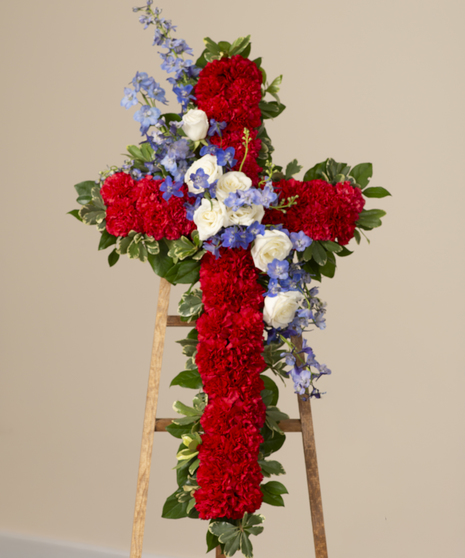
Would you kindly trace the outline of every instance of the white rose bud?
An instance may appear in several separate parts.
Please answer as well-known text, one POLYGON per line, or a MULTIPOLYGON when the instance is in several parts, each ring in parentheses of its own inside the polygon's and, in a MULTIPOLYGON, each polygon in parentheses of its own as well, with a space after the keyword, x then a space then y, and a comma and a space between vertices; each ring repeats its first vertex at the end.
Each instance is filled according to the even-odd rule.
POLYGON ((230 171, 232 172, 225 173, 218 181, 216 189, 216 198, 224 202, 230 193, 240 190, 246 191, 252 187, 252 180, 242 172, 238 171, 230 171))
POLYGON ((182 123, 182 129, 191 141, 197 141, 203 139, 207 136, 207 132, 209 128, 209 124, 207 116, 203 110, 197 109, 191 109, 183 116, 182 123))
POLYGON ((288 292, 282 292, 273 297, 269 296, 265 297, 263 314, 264 320, 266 323, 275 328, 283 328, 293 321, 295 315, 303 296, 299 291, 290 291, 288 292))
POLYGON ((206 198, 203 198, 200 206, 194 211, 193 220, 196 225, 199 232, 199 236, 200 240, 206 240, 214 235, 225 225, 226 217, 226 212, 224 204, 214 199, 210 200, 206 198))
POLYGON ((274 259, 283 260, 288 256, 293 247, 289 238, 284 232, 277 230, 266 230, 263 235, 257 235, 252 248, 251 251, 255 266, 262 271, 267 272, 268 264, 272 262, 274 259))
POLYGON ((224 226, 239 225, 243 225, 248 226, 256 221, 260 222, 263 218, 264 214, 264 209, 262 205, 256 205, 254 204, 250 206, 245 205, 240 207, 237 211, 234 211, 230 208, 226 208, 226 212, 228 223, 224 226))
POLYGON ((202 169, 208 176, 207 182, 211 184, 222 176, 223 172, 222 167, 218 165, 216 156, 207 154, 196 161, 190 166, 185 175, 184 180, 187 185, 190 192, 197 194, 203 192, 205 188, 196 188, 190 178, 191 174, 195 174, 198 169, 202 169))

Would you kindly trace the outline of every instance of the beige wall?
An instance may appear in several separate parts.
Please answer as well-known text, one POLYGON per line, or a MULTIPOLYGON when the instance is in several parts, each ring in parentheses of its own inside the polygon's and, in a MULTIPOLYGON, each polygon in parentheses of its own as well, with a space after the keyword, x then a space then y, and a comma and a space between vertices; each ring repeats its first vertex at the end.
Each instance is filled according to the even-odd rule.
MULTIPOLYGON (((158 1, 179 28, 179 34, 199 53, 204 35, 219 40, 252 33, 254 56, 261 56, 270 77, 283 73, 282 101, 289 107, 268 129, 276 147, 276 160, 285 164, 295 156, 307 168, 329 156, 351 163, 374 162, 374 185, 385 185, 395 196, 369 206, 387 208, 386 223, 341 264, 335 280, 323 282, 322 295, 329 305, 327 330, 308 335, 320 359, 333 369, 333 375, 321 382, 328 395, 313 405, 329 548, 332 558, 459 558, 465 555, 464 504, 464 429, 463 292, 464 120, 463 35, 464 3, 452 0, 336 1, 172 2, 158 1)), ((2 321, 0 439, 0 530, 123 549, 129 546, 144 401, 159 280, 147 266, 125 260, 109 270, 105 254, 97 252, 98 234, 64 214, 75 206, 73 183, 94 178, 106 164, 119 163, 126 144, 139 141, 138 126, 119 104, 124 86, 139 69, 164 79, 149 31, 143 32, 131 10, 133 0, 1 2, 2 102, 2 321)), ((255 543, 257 558, 313 555, 300 437, 292 433, 279 456, 289 473, 284 481, 290 492, 284 509, 265 506, 266 531, 255 543)), ((160 519, 162 500, 176 487, 172 468, 177 442, 166 434, 156 436, 145 544, 147 552, 198 558, 204 555, 205 524, 184 520, 180 522, 160 519)), ((171 401, 191 395, 168 386, 171 377, 183 368, 183 359, 174 340, 182 334, 170 330, 162 380, 160 416, 171 416, 171 401)), ((282 395, 281 407, 295 417, 296 402, 289 385, 282 395)))

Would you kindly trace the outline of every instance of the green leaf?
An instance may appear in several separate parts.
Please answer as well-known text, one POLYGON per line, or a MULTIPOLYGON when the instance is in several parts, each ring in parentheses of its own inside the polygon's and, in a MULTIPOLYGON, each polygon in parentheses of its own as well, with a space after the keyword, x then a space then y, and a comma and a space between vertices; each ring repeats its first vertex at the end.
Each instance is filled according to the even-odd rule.
POLYGON ((202 296, 202 291, 199 289, 195 289, 187 294, 186 292, 181 299, 178 306, 178 312, 180 316, 193 319, 200 315, 203 309, 202 296))
POLYGON ((253 558, 253 548, 248 535, 246 532, 242 532, 240 536, 240 549, 245 558, 253 558))
POLYGON ((179 418, 174 418, 173 421, 174 424, 181 426, 191 425, 199 421, 200 415, 195 415, 197 416, 187 416, 179 418))
POLYGON ((259 463, 264 474, 266 473, 266 477, 272 474, 277 475, 285 474, 285 470, 280 462, 273 460, 269 461, 263 460, 259 460, 259 463))
POLYGON ((153 269, 155 273, 161 277, 165 278, 167 274, 171 272, 171 271, 175 266, 172 259, 168 255, 168 246, 164 240, 159 240, 159 246, 160 250, 157 255, 153 255, 149 253, 148 260, 153 269))
POLYGON ((79 210, 77 209, 75 209, 68 212, 66 213, 75 217, 78 221, 82 222, 82 220, 79 214, 79 210))
POLYGON ((207 62, 206 57, 205 59, 205 54, 207 51, 205 48, 195 63, 196 66, 200 68, 204 68, 206 66, 207 62))
POLYGON ((102 250, 107 248, 112 245, 116 244, 117 238, 118 237, 111 235, 106 229, 102 234, 100 240, 98 248, 98 250, 102 250))
POLYGON ((326 161, 317 164, 306 172, 303 180, 304 182, 322 178, 322 174, 326 169, 326 161))
POLYGON ((241 533, 237 530, 236 534, 225 542, 224 551, 225 556, 229 557, 232 556, 239 550, 241 542, 241 533))
POLYGON ((83 206, 79 212, 79 214, 83 222, 88 225, 96 225, 104 220, 106 215, 105 211, 95 205, 94 201, 90 201, 87 205, 83 206))
POLYGON ((108 258, 108 262, 110 267, 114 266, 118 261, 120 256, 116 249, 115 249, 109 254, 108 258))
POLYGON ((180 518, 187 517, 187 508, 188 502, 179 502, 177 495, 183 492, 178 489, 177 491, 167 498, 163 507, 162 516, 164 518, 176 519, 180 518))
POLYGON ((175 258, 182 260, 194 254, 198 251, 198 247, 185 236, 180 236, 182 237, 178 239, 173 241, 169 241, 170 249, 169 247, 168 256, 175 260, 175 258))
POLYGON ((194 389, 200 389, 202 386, 202 381, 198 370, 186 370, 181 372, 171 381, 170 386, 178 385, 185 388, 194 389))
POLYGON ((241 37, 237 39, 233 43, 230 47, 229 52, 231 56, 234 55, 242 53, 248 46, 250 42, 250 35, 247 35, 249 36, 243 38, 241 37))
POLYGON ((220 49, 217 43, 215 43, 211 38, 207 37, 203 39, 205 40, 204 41, 207 51, 213 54, 218 54, 220 53, 220 49))
POLYGON ((74 187, 78 195, 77 201, 82 205, 86 205, 88 203, 92 200, 92 190, 96 185, 95 181, 83 181, 83 182, 76 184, 74 187))
POLYGON ((275 118, 281 114, 285 109, 285 105, 274 101, 268 102, 262 100, 259 104, 259 107, 261 111, 263 119, 270 119, 275 118))
POLYGON ((320 266, 313 260, 309 260, 311 261, 306 262, 302 267, 305 271, 311 275, 312 279, 313 279, 317 281, 321 281, 321 277, 320 266))
POLYGON ((249 58, 251 50, 252 44, 253 43, 249 43, 241 53, 240 53, 242 57, 246 59, 249 58))
POLYGON ((361 237, 361 236, 358 230, 356 228, 354 231, 354 237, 358 245, 359 243, 360 245, 361 237))
POLYGON ((270 481, 260 486, 263 496, 263 501, 271 505, 278 506, 284 506, 284 502, 281 494, 287 494, 288 492, 285 486, 281 483, 277 481, 270 481))
POLYGON ((324 276, 328 277, 329 278, 333 278, 335 274, 336 270, 336 259, 334 253, 328 251, 327 256, 327 263, 320 267, 320 273, 324 276))
POLYGON ((192 423, 185 425, 181 425, 173 423, 172 423, 167 426, 166 427, 166 431, 170 433, 173 436, 177 438, 181 439, 183 435, 188 434, 191 432, 192 427, 192 423))
POLYGON ((342 251, 343 247, 337 243, 336 242, 328 241, 319 241, 320 243, 327 251, 332 252, 338 253, 342 251))
POLYGON ((153 149, 148 142, 143 142, 141 145, 141 152, 144 160, 148 162, 150 162, 152 159, 154 151, 153 149))
POLYGON ((218 537, 220 542, 225 542, 225 540, 232 538, 236 532, 240 531, 237 526, 226 521, 215 521, 209 524, 209 531, 213 534, 218 537))
POLYGON ((315 242, 312 242, 305 250, 303 253, 303 257, 302 255, 304 261, 308 261, 312 259, 313 253, 313 249, 315 242))
POLYGON ((383 198, 391 195, 389 191, 382 187, 370 187, 363 190, 363 194, 365 197, 372 198, 383 198))
POLYGON ((263 485, 262 484, 262 488, 266 488, 267 491, 273 494, 288 494, 288 491, 286 487, 281 483, 277 481, 270 481, 263 485))
POLYGON ((362 188, 367 186, 371 177, 373 173, 373 168, 371 163, 361 163, 352 168, 349 175, 355 178, 357 184, 361 186, 362 188))
POLYGON ((295 159, 289 163, 286 168, 285 175, 285 179, 288 180, 293 176, 298 173, 300 172, 303 167, 299 165, 297 159, 295 159))
POLYGON ((177 283, 189 284, 196 283, 199 279, 200 263, 196 261, 190 260, 185 260, 178 263, 168 270, 164 277, 172 284, 179 284, 177 283))
POLYGON ((197 417, 199 416, 199 412, 195 409, 192 407, 187 406, 181 402, 180 401, 176 401, 173 405, 173 409, 178 413, 185 415, 189 417, 197 417))
POLYGON ((386 215, 386 211, 379 209, 372 209, 368 210, 362 210, 362 212, 359 217, 372 217, 381 218, 386 215))
POLYGON ((313 259, 321 266, 324 266, 327 260, 327 253, 320 243, 316 241, 315 240, 312 244, 313 248, 312 255, 313 259))
POLYGON ((128 145, 127 148, 128 153, 135 159, 139 159, 143 160, 144 158, 140 148, 134 145, 128 145))
POLYGON ((207 530, 206 537, 207 549, 207 553, 214 549, 219 545, 219 541, 217 536, 210 532, 210 530, 207 530))
POLYGON ((263 457, 267 457, 281 448, 284 443, 286 436, 275 431, 270 430, 267 426, 262 429, 262 434, 265 440, 260 446, 260 451, 263 455, 263 457))
POLYGON ((353 251, 348 250, 345 246, 341 246, 342 250, 339 252, 337 252, 337 255, 340 257, 345 257, 353 253, 353 251))
MULTIPOLYGON (((278 387, 274 381, 270 378, 267 376, 262 374, 260 376, 264 382, 265 387, 264 392, 265 390, 271 393, 270 405, 271 405, 275 406, 278 402, 279 396, 279 391, 278 387)), ((262 393, 263 395, 263 390, 262 393)))
POLYGON ((139 257, 140 251, 140 245, 133 240, 129 245, 127 251, 128 257, 132 259, 136 259, 139 257))

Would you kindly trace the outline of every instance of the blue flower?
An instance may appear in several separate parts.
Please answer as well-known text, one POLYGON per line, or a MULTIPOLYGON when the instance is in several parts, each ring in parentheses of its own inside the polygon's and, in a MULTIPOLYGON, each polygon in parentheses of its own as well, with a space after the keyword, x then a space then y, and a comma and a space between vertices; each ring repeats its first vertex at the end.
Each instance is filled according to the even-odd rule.
POLYGON ((155 107, 151 107, 147 105, 143 105, 134 115, 134 119, 142 124, 140 130, 142 134, 145 134, 151 125, 155 125, 156 124, 161 113, 159 109, 155 107))
POLYGON ((279 260, 275 258, 272 262, 268 264, 267 269, 268 274, 271 278, 284 280, 288 278, 289 262, 286 260, 279 260))
POLYGON ((125 95, 121 101, 121 106, 122 106, 127 109, 139 103, 137 97, 136 92, 129 88, 124 88, 124 91, 125 95))
POLYGON ((300 252, 304 251, 304 250, 313 243, 312 239, 306 235, 303 231, 296 233, 290 233, 290 238, 293 245, 294 249, 300 252))
POLYGON ((208 181, 209 176, 201 167, 195 173, 190 174, 190 180, 192 181, 194 189, 198 189, 200 194, 204 189, 208 189, 210 185, 208 181))
POLYGON ((234 248, 235 247, 236 239, 236 234, 238 230, 236 226, 232 226, 225 229, 225 230, 221 236, 222 243, 224 247, 230 248, 234 248))
POLYGON ((245 204, 245 202, 242 197, 239 193, 241 191, 237 191, 235 192, 231 192, 224 201, 224 204, 228 207, 229 207, 234 211, 236 211, 245 204))
POLYGON ((253 235, 255 236, 260 235, 258 234, 263 235, 265 232, 265 225, 260 224, 257 220, 255 222, 248 226, 247 231, 253 235))
POLYGON ((277 200, 278 196, 277 195, 273 190, 272 186, 271 186, 267 184, 264 189, 260 191, 261 197, 260 204, 267 208, 273 203, 277 200))
POLYGON ((173 183, 172 177, 168 176, 160 186, 160 191, 164 192, 162 197, 167 201, 174 195, 176 197, 183 197, 183 192, 180 190, 183 185, 181 181, 173 183))
POLYGON ((170 148, 168 150, 163 158, 160 162, 165 168, 169 173, 175 174, 177 171, 177 164, 175 155, 170 148))
POLYGON ((193 86, 189 84, 190 85, 181 86, 177 86, 173 88, 173 92, 175 93, 177 97, 177 101, 184 107, 189 103, 189 100, 195 98, 190 94, 193 89, 193 86))
POLYGON ((141 86, 143 87, 143 82, 148 79, 148 74, 145 72, 136 72, 136 74, 132 81, 132 83, 136 92, 140 92, 141 86))
POLYGON ((168 104, 165 95, 165 91, 152 77, 152 80, 150 84, 147 88, 147 96, 164 104, 168 104))
POLYGON ((278 280, 273 278, 269 280, 268 286, 268 290, 263 296, 275 297, 281 290, 278 280))
POLYGON ((227 122, 223 121, 224 122, 218 122, 214 119, 210 119, 210 126, 208 132, 208 136, 213 136, 217 133, 221 138, 221 131, 225 129, 227 125, 227 122))
POLYGON ((163 59, 163 64, 162 62, 161 68, 168 73, 177 72, 180 66, 181 61, 182 60, 175 57, 168 52, 169 53, 160 53, 160 55, 163 59))
POLYGON ((203 156, 208 154, 214 156, 212 155, 216 155, 218 148, 218 147, 212 144, 208 144, 210 145, 203 146, 200 151, 200 155, 203 156))
POLYGON ((184 207, 186 208, 186 218, 191 221, 193 221, 193 216, 196 209, 200 206, 201 202, 201 196, 189 196, 192 197, 196 197, 194 204, 191 204, 187 202, 184 203, 184 207))

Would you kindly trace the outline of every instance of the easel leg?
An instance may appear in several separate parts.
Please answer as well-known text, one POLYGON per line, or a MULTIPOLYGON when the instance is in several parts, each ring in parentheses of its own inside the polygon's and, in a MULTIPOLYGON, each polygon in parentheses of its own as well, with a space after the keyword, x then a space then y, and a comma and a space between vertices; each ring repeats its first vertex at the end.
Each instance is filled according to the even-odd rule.
MULTIPOLYGON (((301 423, 306 470, 311 513, 315 552, 316 558, 327 558, 328 556, 322 502, 319 476, 313 424, 310 399, 304 401, 298 395, 298 403, 301 423)), ((294 336, 291 340, 299 351, 302 347, 302 336, 294 336)))
POLYGON ((142 552, 149 481, 152 452, 160 378, 168 312, 170 290, 171 284, 167 281, 161 278, 158 298, 157 311, 148 385, 141 447, 137 487, 132 536, 130 558, 141 558, 142 552))
POLYGON ((221 553, 221 548, 222 547, 218 546, 216 548, 216 558, 226 558, 224 554, 221 553))

